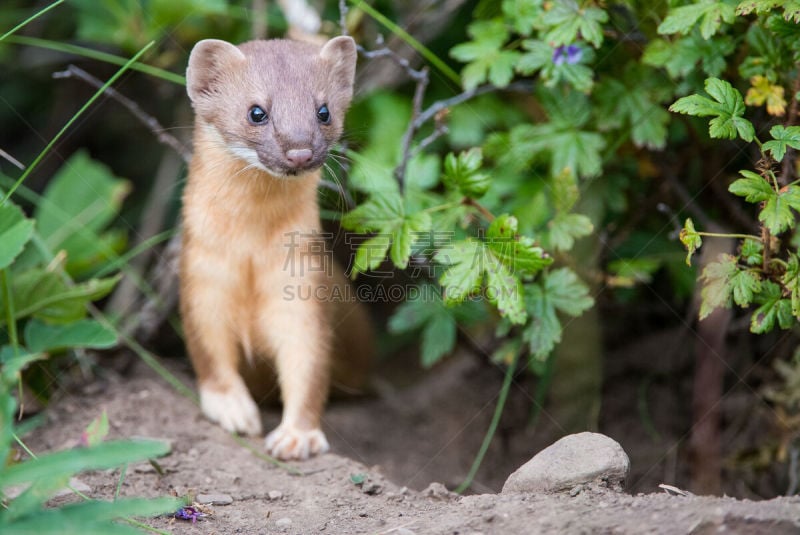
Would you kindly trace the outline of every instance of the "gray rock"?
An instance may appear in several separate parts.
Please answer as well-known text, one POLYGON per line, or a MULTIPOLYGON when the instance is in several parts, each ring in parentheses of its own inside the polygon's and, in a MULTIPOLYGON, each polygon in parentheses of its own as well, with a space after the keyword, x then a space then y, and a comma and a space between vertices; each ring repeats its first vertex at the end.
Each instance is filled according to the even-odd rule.
POLYGON ((275 521, 275 525, 280 529, 285 530, 289 528, 292 524, 292 520, 286 516, 275 521))
POLYGON ((281 491, 273 490, 268 492, 268 499, 271 500, 279 500, 283 497, 283 493, 281 491))
POLYGON ((569 491, 579 485, 600 482, 611 488, 621 489, 629 472, 630 462, 626 453, 616 441, 602 434, 586 432, 565 436, 540 452, 529 461, 509 476, 501 492, 554 492, 569 491))
POLYGON ((233 499, 230 495, 218 493, 209 493, 207 494, 200 494, 196 495, 195 500, 198 504, 219 505, 229 505, 233 503, 233 499))

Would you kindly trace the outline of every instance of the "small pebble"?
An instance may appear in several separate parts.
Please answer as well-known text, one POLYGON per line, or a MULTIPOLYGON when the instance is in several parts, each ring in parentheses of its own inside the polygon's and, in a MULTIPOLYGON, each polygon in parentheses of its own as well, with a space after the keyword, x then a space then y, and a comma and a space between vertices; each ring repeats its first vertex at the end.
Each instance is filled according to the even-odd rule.
POLYGON ((291 526, 292 522, 292 521, 289 517, 284 517, 279 519, 275 522, 276 527, 283 529, 287 529, 291 526))
POLYGON ((71 495, 75 493, 75 491, 85 494, 90 493, 92 489, 85 483, 78 479, 73 477, 69 481, 69 487, 66 487, 59 490, 53 495, 54 498, 71 495))
POLYGON ((198 494, 195 498, 196 501, 201 504, 218 505, 229 505, 233 503, 233 499, 230 495, 218 493, 209 493, 207 494, 198 494))
POLYGON ((282 498, 283 497, 283 493, 281 491, 273 490, 268 492, 268 499, 271 500, 278 500, 282 498))

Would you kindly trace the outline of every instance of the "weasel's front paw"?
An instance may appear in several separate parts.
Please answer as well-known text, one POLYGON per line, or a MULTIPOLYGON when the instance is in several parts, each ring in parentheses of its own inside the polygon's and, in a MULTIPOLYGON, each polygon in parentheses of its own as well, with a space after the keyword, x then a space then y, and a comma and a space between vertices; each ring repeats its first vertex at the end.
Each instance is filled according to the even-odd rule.
POLYGON ((296 459, 304 460, 313 455, 323 453, 329 450, 329 445, 323 432, 319 429, 303 430, 282 424, 271 432, 266 438, 265 446, 269 454, 279 459, 286 460, 296 459))
POLYGON ((224 392, 201 387, 199 390, 202 412, 211 420, 218 423, 228 431, 251 435, 260 435, 262 431, 262 424, 259 410, 243 383, 224 392))

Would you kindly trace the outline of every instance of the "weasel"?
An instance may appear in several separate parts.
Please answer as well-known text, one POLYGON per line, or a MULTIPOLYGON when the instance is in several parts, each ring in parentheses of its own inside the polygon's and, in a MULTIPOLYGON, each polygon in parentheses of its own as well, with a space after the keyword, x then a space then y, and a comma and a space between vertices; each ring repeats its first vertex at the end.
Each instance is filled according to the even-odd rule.
POLYGON ((229 431, 255 435, 262 434, 260 414, 251 392, 260 400, 270 389, 270 372, 275 369, 283 403, 282 420, 266 438, 266 450, 279 459, 303 459, 330 449, 319 424, 331 379, 357 389, 365 375, 369 341, 353 326, 366 318, 360 309, 329 303, 330 289, 346 283, 343 277, 318 268, 328 262, 321 241, 317 186, 329 148, 341 135, 345 113, 352 99, 357 49, 351 37, 341 36, 329 40, 322 46, 286 40, 250 41, 237 46, 214 38, 198 42, 191 52, 187 72, 187 91, 195 112, 194 152, 183 197, 183 244, 180 261, 180 302, 188 352, 197 376, 201 408, 205 415, 229 431), (333 354, 332 348, 349 342, 350 346, 333 354))

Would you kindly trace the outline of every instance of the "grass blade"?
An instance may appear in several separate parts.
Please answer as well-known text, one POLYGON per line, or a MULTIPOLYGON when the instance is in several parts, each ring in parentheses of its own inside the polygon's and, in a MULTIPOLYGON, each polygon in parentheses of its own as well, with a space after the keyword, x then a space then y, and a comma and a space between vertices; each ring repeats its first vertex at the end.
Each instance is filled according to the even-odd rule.
POLYGON ((84 470, 113 468, 125 463, 160 456, 169 452, 170 446, 166 442, 154 440, 124 440, 107 442, 94 447, 73 449, 40 456, 35 459, 11 466, 0 472, 0 488, 6 488, 13 485, 64 475, 71 475, 84 470))
MULTIPOLYGON (((41 48, 84 57, 111 64, 122 66, 128 62, 127 58, 85 47, 39 38, 24 36, 10 36, 6 41, 7 43, 41 48)), ((135 70, 166 81, 180 85, 185 85, 185 78, 178 74, 146 64, 137 62, 130 65, 130 70, 135 70)))
POLYGON ((56 7, 64 2, 64 0, 57 0, 57 1, 39 11, 10 30, 1 36, 0 37, 0 41, 2 41, 22 28, 37 18, 43 15, 52 9, 56 7))
POLYGON ((54 145, 69 128, 94 102, 98 98, 105 92, 106 88, 111 85, 155 43, 151 41, 121 67, 72 117, 52 139, 9 190, 3 199, 0 205, 4 204, 9 200, 11 196, 37 166, 54 145))

